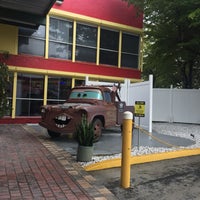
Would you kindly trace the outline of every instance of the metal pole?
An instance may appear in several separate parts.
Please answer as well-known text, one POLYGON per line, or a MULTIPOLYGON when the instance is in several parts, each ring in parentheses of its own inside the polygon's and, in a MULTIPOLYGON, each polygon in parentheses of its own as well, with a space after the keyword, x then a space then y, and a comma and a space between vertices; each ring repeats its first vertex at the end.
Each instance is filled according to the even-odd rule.
POLYGON ((131 112, 127 111, 125 111, 123 117, 123 127, 122 144, 122 151, 121 168, 121 185, 123 188, 127 188, 130 187, 130 176, 131 164, 130 164, 131 159, 131 155, 132 137, 132 123, 133 115, 131 112))
POLYGON ((140 118, 139 116, 138 129, 138 149, 139 151, 140 143, 140 118))

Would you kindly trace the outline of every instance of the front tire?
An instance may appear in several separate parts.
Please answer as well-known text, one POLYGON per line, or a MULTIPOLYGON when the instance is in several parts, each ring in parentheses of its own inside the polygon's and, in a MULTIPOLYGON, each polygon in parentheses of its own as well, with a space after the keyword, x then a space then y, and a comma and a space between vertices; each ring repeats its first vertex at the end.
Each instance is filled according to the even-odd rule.
POLYGON ((47 130, 50 137, 52 138, 56 138, 60 136, 61 134, 62 133, 55 132, 48 130, 47 130))
POLYGON ((94 133, 94 142, 98 142, 102 134, 102 129, 103 125, 102 121, 98 118, 96 118, 94 119, 92 125, 93 123, 94 133))

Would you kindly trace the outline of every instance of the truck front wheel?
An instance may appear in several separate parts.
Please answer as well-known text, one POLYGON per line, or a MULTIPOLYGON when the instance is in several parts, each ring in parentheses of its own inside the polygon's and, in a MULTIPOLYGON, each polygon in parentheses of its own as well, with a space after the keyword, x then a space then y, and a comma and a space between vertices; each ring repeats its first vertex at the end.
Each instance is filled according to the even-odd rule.
POLYGON ((93 121, 94 135, 94 142, 100 141, 99 140, 102 134, 102 129, 103 125, 101 120, 99 118, 95 118, 93 121))

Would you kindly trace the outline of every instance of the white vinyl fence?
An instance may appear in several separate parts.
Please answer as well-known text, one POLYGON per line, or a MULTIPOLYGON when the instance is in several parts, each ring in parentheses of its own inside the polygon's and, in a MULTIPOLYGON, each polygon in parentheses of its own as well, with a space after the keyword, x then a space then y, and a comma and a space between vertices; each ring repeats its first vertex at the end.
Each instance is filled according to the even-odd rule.
MULTIPOLYGON (((145 117, 140 119, 140 125, 144 128, 150 132, 152 132, 152 121, 157 122, 170 122, 187 123, 191 123, 200 124, 200 89, 174 89, 172 88, 168 89, 164 89, 152 88, 153 82, 153 77, 151 74, 149 77, 149 81, 131 84, 127 78, 121 86, 120 97, 122 101, 125 101, 128 106, 135 105, 135 101, 145 101, 145 117)), ((105 82, 101 82, 89 81, 89 77, 86 77, 86 84, 88 85, 103 84, 107 85, 111 83, 105 82)), ((134 118, 136 119, 136 124, 138 124, 138 118, 134 118)))
POLYGON ((200 124, 200 90, 196 89, 175 89, 172 88, 168 89, 153 89, 153 121, 168 122, 190 123, 195 123, 200 124))
MULTIPOLYGON (((152 104, 153 98, 152 100, 153 92, 153 77, 151 74, 149 77, 149 81, 147 81, 136 83, 130 83, 130 80, 125 80, 125 83, 123 88, 122 86, 121 92, 126 91, 126 93, 120 96, 125 97, 121 99, 127 102, 125 103, 128 105, 135 105, 135 102, 138 101, 144 101, 145 103, 145 117, 140 117, 140 126, 150 132, 152 132, 152 104)), ((139 122, 139 118, 137 117, 135 117, 135 122, 138 126, 139 122)))

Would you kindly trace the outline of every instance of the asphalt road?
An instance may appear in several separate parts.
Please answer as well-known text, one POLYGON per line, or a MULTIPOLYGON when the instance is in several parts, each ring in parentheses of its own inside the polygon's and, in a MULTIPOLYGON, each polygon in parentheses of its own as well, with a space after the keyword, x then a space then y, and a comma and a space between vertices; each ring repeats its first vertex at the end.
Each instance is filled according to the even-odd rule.
POLYGON ((148 163, 144 164, 134 165, 131 168, 131 173, 130 188, 126 189, 123 189, 120 182, 121 178, 121 168, 115 168, 103 170, 88 172, 98 180, 98 184, 106 186, 109 190, 115 194, 115 196, 121 200, 127 199, 131 200, 200 200, 200 156, 190 156, 192 157, 187 157, 156 162, 148 163))

